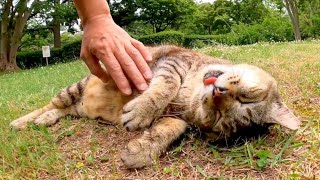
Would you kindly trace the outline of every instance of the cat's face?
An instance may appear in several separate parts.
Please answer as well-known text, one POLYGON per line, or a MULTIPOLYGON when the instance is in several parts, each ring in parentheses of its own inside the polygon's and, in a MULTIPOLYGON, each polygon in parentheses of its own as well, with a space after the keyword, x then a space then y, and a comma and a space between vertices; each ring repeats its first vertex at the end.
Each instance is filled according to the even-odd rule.
POLYGON ((277 83, 273 77, 258 67, 244 64, 240 64, 238 65, 209 65, 203 72, 203 81, 210 78, 214 80, 210 83, 202 83, 199 93, 199 101, 203 105, 199 107, 202 108, 203 112, 208 113, 213 130, 227 132, 235 132, 240 127, 250 126, 252 122, 257 124, 276 123, 280 124, 291 129, 298 129, 300 122, 281 100, 277 88, 277 83))

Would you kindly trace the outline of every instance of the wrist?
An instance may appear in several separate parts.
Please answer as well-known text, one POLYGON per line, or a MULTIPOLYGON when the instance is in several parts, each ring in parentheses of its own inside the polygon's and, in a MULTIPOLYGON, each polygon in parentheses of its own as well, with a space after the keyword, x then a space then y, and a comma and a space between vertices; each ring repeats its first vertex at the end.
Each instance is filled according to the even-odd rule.
POLYGON ((84 25, 86 25, 88 20, 89 21, 91 20, 89 19, 94 19, 100 16, 110 17, 112 20, 111 16, 110 9, 106 0, 92 0, 94 1, 86 0, 74 0, 74 3, 77 10, 79 16, 81 20, 81 24, 84 25))
POLYGON ((106 21, 110 21, 114 22, 113 21, 112 17, 110 13, 106 13, 104 14, 100 14, 85 18, 81 19, 81 23, 84 29, 87 25, 88 25, 92 23, 97 22, 101 20, 106 21))

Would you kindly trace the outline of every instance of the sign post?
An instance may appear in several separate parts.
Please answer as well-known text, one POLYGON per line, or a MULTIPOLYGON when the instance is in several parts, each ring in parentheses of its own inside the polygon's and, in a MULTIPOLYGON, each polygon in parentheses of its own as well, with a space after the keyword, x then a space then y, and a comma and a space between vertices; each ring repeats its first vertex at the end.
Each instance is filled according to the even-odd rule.
POLYGON ((48 57, 50 57, 50 47, 48 46, 42 46, 42 53, 44 58, 46 58, 46 63, 48 67, 48 57))

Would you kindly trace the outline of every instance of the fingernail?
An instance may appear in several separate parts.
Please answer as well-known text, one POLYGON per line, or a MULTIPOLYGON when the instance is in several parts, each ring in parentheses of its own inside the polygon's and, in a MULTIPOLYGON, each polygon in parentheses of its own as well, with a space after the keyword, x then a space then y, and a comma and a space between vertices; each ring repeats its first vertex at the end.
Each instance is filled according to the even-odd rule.
POLYGON ((151 71, 148 71, 143 74, 145 78, 149 80, 150 79, 154 76, 153 75, 151 71))
POLYGON ((127 95, 131 95, 132 91, 130 88, 127 88, 123 90, 123 93, 127 95))
POLYGON ((149 86, 145 83, 138 85, 138 89, 143 91, 147 89, 148 87, 149 86))

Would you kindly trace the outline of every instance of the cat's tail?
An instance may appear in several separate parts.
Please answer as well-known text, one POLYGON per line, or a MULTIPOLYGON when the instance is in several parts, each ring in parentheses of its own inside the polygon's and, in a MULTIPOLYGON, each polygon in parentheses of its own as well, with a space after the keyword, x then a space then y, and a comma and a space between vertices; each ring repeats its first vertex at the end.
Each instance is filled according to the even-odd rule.
POLYGON ((70 106, 75 104, 76 102, 80 100, 83 94, 85 87, 87 84, 91 76, 87 76, 87 77, 76 83, 72 84, 72 85, 65 88, 57 95, 52 99, 50 104, 52 104, 54 108, 58 109, 62 109, 70 106))

